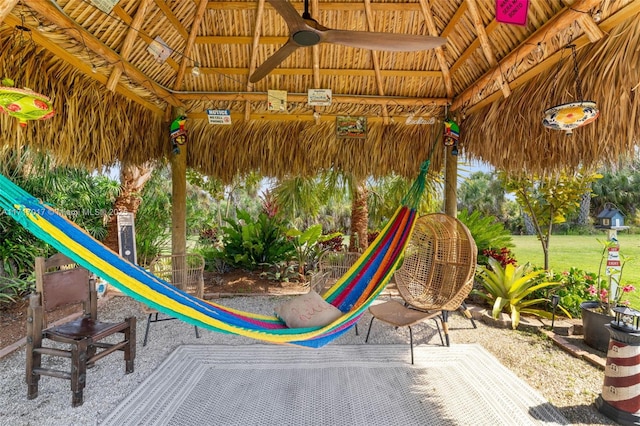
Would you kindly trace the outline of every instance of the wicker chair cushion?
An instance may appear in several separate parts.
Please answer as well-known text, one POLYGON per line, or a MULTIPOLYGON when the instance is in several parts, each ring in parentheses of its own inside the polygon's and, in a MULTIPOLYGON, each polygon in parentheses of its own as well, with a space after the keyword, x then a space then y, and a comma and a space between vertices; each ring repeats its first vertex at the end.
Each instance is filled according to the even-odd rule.
POLYGON ((275 314, 286 323, 287 327, 292 328, 323 327, 338 319, 343 314, 340 310, 327 302, 313 290, 307 293, 296 297, 280 305, 275 308, 275 314))

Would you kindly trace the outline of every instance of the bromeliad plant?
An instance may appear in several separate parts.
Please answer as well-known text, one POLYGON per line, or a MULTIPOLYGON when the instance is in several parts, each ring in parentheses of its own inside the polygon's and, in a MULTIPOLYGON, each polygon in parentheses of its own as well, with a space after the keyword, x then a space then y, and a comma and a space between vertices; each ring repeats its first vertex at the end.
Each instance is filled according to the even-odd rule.
MULTIPOLYGON (((545 298, 530 298, 537 290, 557 286, 559 282, 547 281, 546 271, 533 269, 528 263, 518 266, 508 262, 504 267, 496 258, 488 257, 488 266, 480 265, 476 276, 483 286, 485 291, 473 290, 472 293, 483 298, 492 305, 492 315, 495 320, 504 309, 511 315, 512 328, 516 329, 520 321, 521 314, 531 314, 545 318, 551 318, 551 313, 535 306, 550 301, 545 298)), ((560 306, 558 307, 569 317, 571 316, 565 309, 560 306)))

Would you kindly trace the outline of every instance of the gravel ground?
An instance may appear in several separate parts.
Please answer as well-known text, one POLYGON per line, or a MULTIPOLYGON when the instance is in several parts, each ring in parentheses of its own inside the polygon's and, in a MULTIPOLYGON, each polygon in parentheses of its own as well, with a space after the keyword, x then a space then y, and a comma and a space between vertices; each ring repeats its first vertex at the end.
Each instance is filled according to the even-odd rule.
MULTIPOLYGON (((138 317, 137 336, 137 351, 134 374, 124 375, 124 363, 119 355, 111 355, 101 360, 88 373, 88 382, 84 392, 84 404, 76 408, 71 407, 71 394, 68 381, 46 377, 40 380, 39 396, 33 400, 26 400, 26 385, 24 381, 25 347, 0 360, 0 425, 14 426, 27 425, 96 425, 112 411, 122 399, 132 392, 177 346, 184 344, 215 344, 248 345, 260 342, 242 337, 201 330, 201 339, 196 339, 193 327, 178 321, 169 321, 152 324, 149 341, 146 347, 142 346, 146 321, 138 303, 126 297, 114 297, 100 312, 101 319, 115 321, 131 315, 138 317)), ((592 425, 606 425, 615 424, 597 411, 593 403, 601 391, 605 372, 584 361, 573 357, 557 347, 548 339, 540 335, 491 327, 477 321, 478 329, 473 329, 469 320, 455 313, 449 318, 451 343, 480 343, 507 367, 537 390, 573 424, 592 425)), ((224 305, 254 312, 268 314, 283 298, 267 297, 239 297, 222 300, 224 305)), ((396 329, 379 322, 374 322, 369 343, 401 344, 409 342, 407 328, 396 329)), ((433 321, 413 327, 416 345, 441 344, 437 332, 431 327, 433 321)), ((351 331, 330 344, 363 344, 370 316, 366 313, 360 322, 360 336, 351 331)))

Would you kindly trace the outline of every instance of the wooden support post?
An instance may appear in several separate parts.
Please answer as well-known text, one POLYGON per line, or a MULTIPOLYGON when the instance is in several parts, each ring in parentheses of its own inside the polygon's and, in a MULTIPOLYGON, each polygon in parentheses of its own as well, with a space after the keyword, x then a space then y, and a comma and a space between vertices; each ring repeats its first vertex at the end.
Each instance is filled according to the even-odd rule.
MULTIPOLYGON (((186 252, 186 182, 187 152, 188 142, 178 147, 180 152, 173 152, 171 156, 172 188, 172 255, 184 255, 186 252)), ((180 111, 173 111, 178 113, 173 116, 175 117, 182 115, 180 111)))
POLYGON ((451 147, 446 146, 444 147, 445 167, 445 171, 444 210, 446 214, 452 217, 457 217, 457 155, 452 155, 451 151, 451 147))

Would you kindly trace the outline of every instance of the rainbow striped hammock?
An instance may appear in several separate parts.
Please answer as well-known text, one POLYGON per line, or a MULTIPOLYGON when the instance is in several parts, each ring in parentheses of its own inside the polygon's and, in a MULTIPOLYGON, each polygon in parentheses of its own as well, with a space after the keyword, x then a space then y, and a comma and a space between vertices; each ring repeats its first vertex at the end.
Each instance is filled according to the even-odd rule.
POLYGON ((17 186, 0 174, 0 207, 36 236, 108 282, 126 295, 160 311, 194 325, 219 332, 236 334, 272 343, 297 345, 317 348, 323 346, 344 333, 356 323, 367 308, 386 286, 397 266, 412 231, 418 205, 425 186, 426 175, 429 164, 428 160, 422 164, 420 173, 389 222, 376 239, 347 273, 322 296, 343 312, 342 316, 327 326, 318 328, 289 328, 277 317, 241 311, 197 298, 180 290, 120 256, 92 237, 78 226, 17 186))

